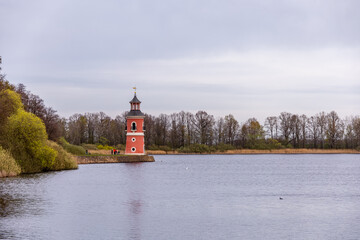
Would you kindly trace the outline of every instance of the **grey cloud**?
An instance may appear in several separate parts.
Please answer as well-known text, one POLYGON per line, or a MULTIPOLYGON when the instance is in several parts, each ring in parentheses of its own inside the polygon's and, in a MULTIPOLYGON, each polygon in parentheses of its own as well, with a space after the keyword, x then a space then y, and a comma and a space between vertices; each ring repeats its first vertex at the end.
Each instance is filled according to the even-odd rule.
MULTIPOLYGON (((6 35, 15 26, 21 23, 27 28, 31 30, 22 41, 17 40, 19 44, 32 44, 26 47, 33 48, 34 58, 40 61, 48 61, 81 62, 102 61, 106 59, 156 58, 167 57, 177 57, 200 52, 240 49, 272 47, 283 48, 300 48, 317 47, 327 45, 359 45, 360 30, 358 24, 360 17, 356 10, 360 8, 360 3, 356 1, 204 1, 161 1, 61 1, 56 4, 57 8, 52 7, 53 3, 42 1, 31 1, 39 4, 21 10, 33 12, 34 17, 17 15, 10 19, 14 22, 10 26, 3 20, 0 27, 7 29, 0 41, 6 41, 6 35)), ((2 16, 11 15, 25 1, 13 1, 16 3, 3 6, 2 16)))
POLYGON ((13 83, 23 83, 33 92, 43 97, 48 104, 59 110, 60 114, 69 115, 76 112, 103 111, 113 115, 127 109, 132 86, 137 85, 144 100, 144 106, 152 113, 204 109, 216 115, 233 112, 239 117, 273 115, 282 111, 303 112, 313 112, 330 109, 342 109, 346 114, 359 107, 359 71, 354 70, 359 63, 359 56, 349 56, 348 52, 358 53, 360 46, 360 1, 354 0, 339 1, 335 0, 320 1, 240 0, 217 1, 213 0, 186 1, 164 0, 145 1, 111 0, 106 1, 82 0, 77 1, 63 0, 48 1, 44 0, 12 0, 0 2, 0 54, 3 58, 3 71, 13 83), (215 61, 219 57, 233 52, 239 60, 215 61), (322 49, 337 49, 331 53, 311 52, 322 49), (278 53, 291 55, 282 57, 278 53), (317 61, 311 61, 314 55, 317 61))

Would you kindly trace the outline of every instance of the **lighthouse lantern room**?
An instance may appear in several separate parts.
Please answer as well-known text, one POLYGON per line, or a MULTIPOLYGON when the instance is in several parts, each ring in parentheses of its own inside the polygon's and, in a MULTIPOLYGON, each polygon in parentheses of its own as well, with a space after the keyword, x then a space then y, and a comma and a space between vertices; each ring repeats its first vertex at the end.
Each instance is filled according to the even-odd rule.
POLYGON ((127 123, 126 124, 126 145, 125 154, 134 155, 145 155, 144 130, 145 131, 144 123, 144 119, 145 115, 140 111, 140 107, 141 101, 137 98, 136 93, 136 87, 135 90, 134 96, 130 103, 131 107, 126 119, 127 123))

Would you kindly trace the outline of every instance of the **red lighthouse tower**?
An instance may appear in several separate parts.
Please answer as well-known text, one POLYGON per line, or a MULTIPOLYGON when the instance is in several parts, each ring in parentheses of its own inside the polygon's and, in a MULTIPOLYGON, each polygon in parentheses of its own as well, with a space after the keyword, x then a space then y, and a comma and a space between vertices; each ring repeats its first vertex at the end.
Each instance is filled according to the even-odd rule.
POLYGON ((130 101, 131 109, 127 116, 126 132, 126 145, 125 154, 134 155, 145 155, 144 130, 145 131, 144 123, 144 119, 145 115, 140 111, 140 107, 141 101, 139 101, 136 95, 136 87, 135 90, 134 98, 130 101))

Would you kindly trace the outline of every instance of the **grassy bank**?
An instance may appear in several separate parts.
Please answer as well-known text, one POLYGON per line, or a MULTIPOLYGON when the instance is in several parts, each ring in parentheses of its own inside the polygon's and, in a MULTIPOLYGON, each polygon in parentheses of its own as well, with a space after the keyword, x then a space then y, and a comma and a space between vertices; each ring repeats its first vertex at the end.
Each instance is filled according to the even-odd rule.
MULTIPOLYGON (((56 156, 52 165, 48 167, 45 171, 57 171, 62 170, 77 169, 78 167, 77 163, 77 159, 71 154, 65 151, 61 146, 56 143, 51 141, 47 141, 47 145, 52 148, 56 152, 56 156)), ((28 173, 21 170, 21 166, 13 157, 10 152, 4 149, 0 145, 0 178, 5 177, 13 177, 21 174, 22 173, 28 173)))
POLYGON ((76 169, 78 168, 76 157, 70 153, 66 151, 63 147, 56 143, 51 141, 47 141, 47 144, 56 151, 57 151, 57 156, 56 156, 54 164, 51 166, 50 170, 53 171, 63 170, 76 169))

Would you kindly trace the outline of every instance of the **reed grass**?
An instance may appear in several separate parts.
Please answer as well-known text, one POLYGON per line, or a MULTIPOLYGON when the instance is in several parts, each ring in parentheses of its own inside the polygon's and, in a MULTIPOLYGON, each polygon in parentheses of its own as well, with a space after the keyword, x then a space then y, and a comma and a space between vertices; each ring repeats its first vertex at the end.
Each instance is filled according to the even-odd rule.
MULTIPOLYGON (((279 149, 267 150, 245 149, 237 149, 233 150, 229 150, 222 152, 218 151, 210 153, 213 154, 265 154, 360 154, 360 152, 356 150, 352 149, 279 149)), ((180 155, 183 154, 200 154, 198 153, 180 153, 177 151, 169 151, 167 152, 159 150, 147 150, 146 153, 150 155, 155 155, 176 154, 180 155)), ((209 153, 201 153, 204 154, 211 154, 209 153)))
POLYGON ((21 173, 21 169, 20 167, 10 153, 6 150, 4 150, 0 145, 0 178, 3 177, 7 177, 16 176, 20 174, 21 173))

